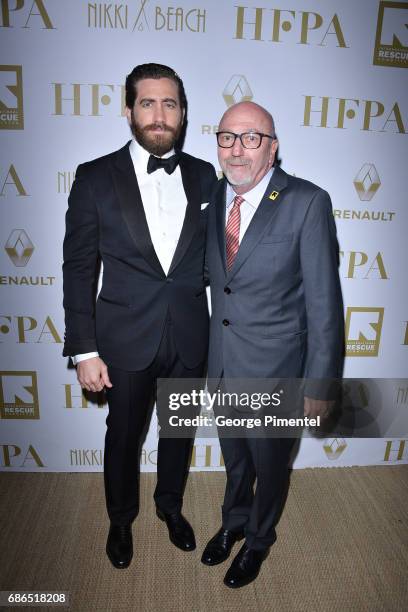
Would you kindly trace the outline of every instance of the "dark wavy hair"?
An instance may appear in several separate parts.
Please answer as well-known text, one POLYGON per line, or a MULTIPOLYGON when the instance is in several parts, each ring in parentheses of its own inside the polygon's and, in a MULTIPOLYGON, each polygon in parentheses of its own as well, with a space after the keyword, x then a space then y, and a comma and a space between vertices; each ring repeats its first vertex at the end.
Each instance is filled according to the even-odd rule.
POLYGON ((137 95, 137 84, 140 80, 149 78, 152 79, 168 78, 174 81, 178 88, 179 99, 181 108, 187 111, 187 100, 182 80, 173 69, 165 65, 153 63, 137 65, 128 76, 127 74, 125 87, 126 91, 126 106, 131 109, 134 105, 137 95))

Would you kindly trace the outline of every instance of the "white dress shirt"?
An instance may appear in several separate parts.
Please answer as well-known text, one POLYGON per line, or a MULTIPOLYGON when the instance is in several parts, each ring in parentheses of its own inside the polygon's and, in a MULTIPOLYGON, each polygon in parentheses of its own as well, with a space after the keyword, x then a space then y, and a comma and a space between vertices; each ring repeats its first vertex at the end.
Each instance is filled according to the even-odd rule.
MULTIPOLYGON (((242 239, 245 234, 254 215, 265 193, 273 173, 274 168, 271 169, 256 186, 242 195, 244 201, 240 207, 241 220, 240 225, 239 243, 241 243, 242 239)), ((227 225, 228 217, 233 205, 234 198, 237 195, 232 186, 228 183, 226 194, 226 206, 225 225, 227 225)))
MULTIPOLYGON (((150 174, 147 173, 147 165, 150 154, 133 139, 130 146, 130 153, 135 170, 151 238, 155 250, 164 271, 167 275, 175 251, 177 246, 185 216, 187 201, 183 186, 180 167, 178 165, 170 176, 162 167, 150 174)), ((174 149, 162 156, 166 158, 174 154, 174 149)))
MULTIPOLYGON (((184 189, 179 165, 170 176, 162 167, 148 175, 147 166, 150 154, 133 139, 130 144, 129 149, 140 191, 150 235, 155 250, 163 270, 167 275, 177 246, 184 220, 187 204, 187 200, 184 189)), ((75 355, 72 359, 74 365, 86 359, 99 356, 97 352, 75 355)), ((174 154, 174 149, 163 155, 164 159, 174 154)))

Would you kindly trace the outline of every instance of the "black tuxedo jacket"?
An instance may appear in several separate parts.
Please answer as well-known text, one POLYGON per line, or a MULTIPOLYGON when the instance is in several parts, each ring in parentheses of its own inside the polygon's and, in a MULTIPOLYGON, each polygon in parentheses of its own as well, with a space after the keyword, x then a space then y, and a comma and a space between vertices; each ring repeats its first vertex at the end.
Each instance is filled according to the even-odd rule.
POLYGON ((66 327, 64 357, 97 350, 105 362, 111 366, 130 371, 145 369, 152 361, 159 347, 166 318, 169 312, 174 328, 174 336, 178 353, 185 366, 193 368, 206 359, 208 345, 208 313, 204 279, 204 254, 207 218, 207 210, 201 210, 201 203, 207 203, 216 180, 215 171, 211 164, 181 152, 180 165, 183 184, 188 203, 180 237, 168 274, 164 273, 152 243, 128 144, 120 150, 90 162, 80 165, 69 197, 64 245, 64 303, 66 327), (103 281, 101 290, 95 305, 98 263, 101 258, 103 265, 103 281))

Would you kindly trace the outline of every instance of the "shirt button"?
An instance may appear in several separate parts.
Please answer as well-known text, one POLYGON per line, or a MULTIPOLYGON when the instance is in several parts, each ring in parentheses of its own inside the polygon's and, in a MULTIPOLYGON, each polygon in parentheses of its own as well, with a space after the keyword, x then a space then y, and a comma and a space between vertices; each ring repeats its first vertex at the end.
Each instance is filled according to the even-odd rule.
POLYGON ((228 286, 224 288, 224 292, 228 295, 231 294, 231 290, 228 286))
POLYGON ((229 326, 230 322, 228 321, 230 320, 224 319, 222 322, 224 326, 229 326))

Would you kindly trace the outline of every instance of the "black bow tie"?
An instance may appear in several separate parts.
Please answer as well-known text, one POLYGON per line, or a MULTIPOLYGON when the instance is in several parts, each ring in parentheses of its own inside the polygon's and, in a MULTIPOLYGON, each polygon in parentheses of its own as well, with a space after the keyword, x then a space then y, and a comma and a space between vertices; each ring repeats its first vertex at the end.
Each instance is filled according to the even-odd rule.
POLYGON ((160 168, 163 168, 167 174, 172 174, 178 164, 179 160, 179 156, 177 153, 167 158, 159 158, 151 154, 148 161, 147 169, 147 173, 149 174, 155 171, 160 168))

